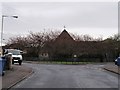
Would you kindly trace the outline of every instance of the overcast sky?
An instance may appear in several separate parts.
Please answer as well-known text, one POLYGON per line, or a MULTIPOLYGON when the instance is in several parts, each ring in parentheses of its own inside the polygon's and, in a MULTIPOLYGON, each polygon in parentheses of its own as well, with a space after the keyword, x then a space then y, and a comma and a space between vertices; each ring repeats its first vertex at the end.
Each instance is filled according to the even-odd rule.
POLYGON ((45 29, 46 31, 50 31, 50 29, 55 30, 57 29, 58 30, 62 31, 64 25, 66 26, 66 30, 71 33, 76 33, 80 35, 88 34, 94 37, 101 37, 106 38, 113 35, 114 34, 118 33, 118 3, 116 2, 25 2, 27 3, 23 2, 4 2, 6 3, 2 3, 2 14, 11 16, 12 15, 18 15, 19 17, 18 19, 14 19, 10 17, 4 18, 4 37, 5 39, 11 36, 18 35, 24 35, 28 33, 29 33, 29 31, 37 32, 41 32, 45 29))

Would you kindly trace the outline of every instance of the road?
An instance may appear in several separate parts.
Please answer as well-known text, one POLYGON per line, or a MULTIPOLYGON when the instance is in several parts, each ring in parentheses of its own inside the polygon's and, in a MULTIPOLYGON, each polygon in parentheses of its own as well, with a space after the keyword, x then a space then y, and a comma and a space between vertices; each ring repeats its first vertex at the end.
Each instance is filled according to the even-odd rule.
POLYGON ((102 69, 101 67, 105 66, 100 64, 96 65, 88 64, 90 65, 60 65, 40 64, 36 64, 24 63, 23 65, 33 68, 34 72, 31 76, 14 86, 13 88, 117 88, 118 86, 118 78, 117 74, 111 73, 102 69))

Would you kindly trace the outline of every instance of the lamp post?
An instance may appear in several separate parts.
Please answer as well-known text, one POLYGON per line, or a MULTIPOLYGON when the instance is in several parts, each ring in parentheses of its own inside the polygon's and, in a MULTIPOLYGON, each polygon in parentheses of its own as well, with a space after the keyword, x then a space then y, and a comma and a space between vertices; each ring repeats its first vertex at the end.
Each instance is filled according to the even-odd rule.
POLYGON ((3 36, 3 30, 4 18, 7 17, 18 18, 18 16, 14 15, 12 16, 2 15, 2 20, 1 33, 1 56, 3 55, 3 51, 2 48, 3 50, 2 46, 3 36))

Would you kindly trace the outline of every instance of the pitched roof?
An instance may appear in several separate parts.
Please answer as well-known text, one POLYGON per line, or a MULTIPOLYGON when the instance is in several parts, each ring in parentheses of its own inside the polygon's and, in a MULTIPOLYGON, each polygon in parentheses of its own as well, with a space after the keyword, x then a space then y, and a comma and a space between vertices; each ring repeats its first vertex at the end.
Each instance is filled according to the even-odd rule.
POLYGON ((64 29, 60 35, 55 39, 58 40, 66 40, 64 41, 68 40, 72 40, 73 42, 73 39, 68 32, 64 29))

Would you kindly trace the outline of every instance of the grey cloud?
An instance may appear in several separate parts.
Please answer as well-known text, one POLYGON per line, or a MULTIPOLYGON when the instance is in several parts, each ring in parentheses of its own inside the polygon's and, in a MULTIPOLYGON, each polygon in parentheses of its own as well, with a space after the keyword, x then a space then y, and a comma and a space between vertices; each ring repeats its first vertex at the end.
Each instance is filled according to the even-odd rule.
MULTIPOLYGON (((12 3, 3 3, 2 8, 3 6, 3 13, 9 15, 14 15, 16 14, 20 17, 16 20, 6 18, 4 23, 5 25, 5 32, 20 33, 27 33, 29 30, 38 31, 42 30, 44 28, 51 28, 53 27, 58 28, 62 28, 64 24, 65 25, 70 28, 78 28, 76 29, 85 28, 99 28, 100 31, 100 28, 108 28, 117 28, 118 20, 118 12, 117 2, 77 2, 73 3, 69 2, 65 2, 57 3, 59 2, 49 3, 50 2, 43 3, 41 2, 33 3, 26 2, 28 3, 14 3, 10 2, 12 3)), ((104 30, 103 32, 105 32, 105 31, 106 30, 102 29, 104 30)), ((90 31, 93 32, 95 31, 90 31)), ((108 31, 106 31, 107 32, 110 32, 108 31)), ((112 31, 115 32, 117 31, 112 31)))

